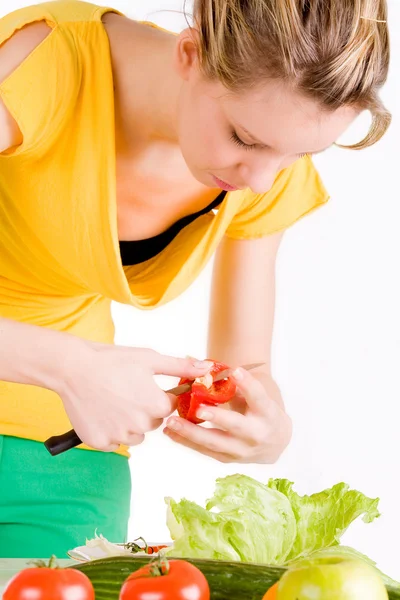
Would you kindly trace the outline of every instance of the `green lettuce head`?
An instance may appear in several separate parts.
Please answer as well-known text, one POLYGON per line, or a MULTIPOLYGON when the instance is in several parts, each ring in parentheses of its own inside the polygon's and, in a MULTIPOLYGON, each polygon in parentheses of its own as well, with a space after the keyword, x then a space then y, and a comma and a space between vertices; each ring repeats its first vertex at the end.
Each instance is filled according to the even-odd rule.
POLYGON ((214 496, 207 503, 205 508, 185 499, 178 502, 166 497, 167 508, 167 522, 174 545, 168 553, 176 557, 199 558, 240 561, 274 565, 284 565, 309 556, 318 551, 336 546, 351 523, 360 516, 368 523, 379 517, 378 506, 379 499, 371 499, 342 483, 322 492, 309 496, 300 496, 294 491, 292 482, 282 479, 271 479, 266 485, 244 475, 234 475, 217 480, 214 496))

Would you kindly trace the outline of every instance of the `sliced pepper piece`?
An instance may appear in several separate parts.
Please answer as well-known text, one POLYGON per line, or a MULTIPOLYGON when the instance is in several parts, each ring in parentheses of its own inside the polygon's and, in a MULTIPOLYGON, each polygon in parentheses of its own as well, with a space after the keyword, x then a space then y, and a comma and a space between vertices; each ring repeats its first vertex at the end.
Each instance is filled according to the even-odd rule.
POLYGON ((178 396, 177 401, 177 406, 180 417, 196 424, 204 422, 196 417, 197 411, 201 405, 217 405, 229 402, 234 396, 236 392, 236 385, 230 378, 214 382, 214 378, 218 373, 230 368, 226 365, 219 362, 213 361, 213 365, 206 376, 195 380, 184 378, 180 380, 179 384, 192 383, 192 390, 178 396))

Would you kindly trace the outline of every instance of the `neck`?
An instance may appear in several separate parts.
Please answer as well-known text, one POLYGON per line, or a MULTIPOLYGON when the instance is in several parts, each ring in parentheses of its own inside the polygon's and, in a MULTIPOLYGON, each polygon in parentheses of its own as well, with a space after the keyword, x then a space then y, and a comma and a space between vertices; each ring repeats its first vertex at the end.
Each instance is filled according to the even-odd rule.
POLYGON ((156 141, 174 145, 178 144, 177 118, 178 100, 181 80, 174 70, 173 62, 176 36, 127 19, 120 23, 112 53, 115 88, 115 103, 117 143, 122 153, 130 153, 136 149, 142 149, 156 141))

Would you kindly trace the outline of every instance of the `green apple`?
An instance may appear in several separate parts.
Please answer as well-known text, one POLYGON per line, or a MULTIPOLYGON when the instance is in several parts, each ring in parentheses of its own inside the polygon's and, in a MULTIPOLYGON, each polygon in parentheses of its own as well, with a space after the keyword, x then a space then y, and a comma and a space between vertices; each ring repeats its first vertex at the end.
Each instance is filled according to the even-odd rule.
POLYGON ((360 561, 342 557, 333 557, 304 561, 288 570, 281 579, 277 591, 277 599, 282 600, 388 600, 388 595, 383 582, 377 571, 367 564, 360 561))

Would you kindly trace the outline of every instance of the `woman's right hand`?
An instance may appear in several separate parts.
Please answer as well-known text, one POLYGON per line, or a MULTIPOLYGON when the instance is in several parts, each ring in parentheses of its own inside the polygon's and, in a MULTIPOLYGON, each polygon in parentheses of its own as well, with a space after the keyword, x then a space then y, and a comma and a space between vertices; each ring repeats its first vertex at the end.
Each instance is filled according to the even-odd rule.
POLYGON ((147 432, 157 429, 167 417, 173 413, 176 407, 176 402, 174 396, 166 394, 156 383, 153 376, 158 374, 181 377, 195 378, 206 374, 212 363, 200 362, 190 359, 182 359, 163 355, 151 350, 100 344, 82 340, 78 352, 68 356, 63 367, 64 376, 59 389, 55 390, 60 395, 69 418, 80 439, 88 446, 103 451, 114 451, 120 444, 131 446, 140 444, 147 432))

